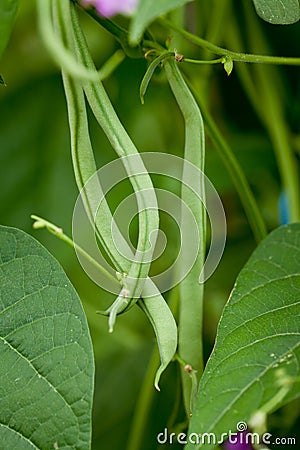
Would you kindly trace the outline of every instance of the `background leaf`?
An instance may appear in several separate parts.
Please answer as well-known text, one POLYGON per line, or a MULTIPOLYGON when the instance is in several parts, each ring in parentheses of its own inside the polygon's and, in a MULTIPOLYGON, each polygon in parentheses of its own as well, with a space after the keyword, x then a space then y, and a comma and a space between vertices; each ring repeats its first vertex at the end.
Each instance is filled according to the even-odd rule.
POLYGON ((283 24, 281 25, 291 24, 297 22, 300 18, 299 0, 253 0, 257 13, 264 20, 273 24, 283 24))
POLYGON ((136 13, 131 24, 129 35, 129 39, 132 45, 136 45, 141 38, 144 31, 149 24, 155 19, 161 15, 181 6, 191 1, 192 0, 162 0, 153 2, 149 2, 149 0, 140 0, 136 13))
POLYGON ((20 230, 0 226, 0 305, 1 309, 0 334, 0 377, 1 381, 0 398, 0 442, 5 442, 6 449, 89 449, 91 437, 91 416, 94 368, 92 347, 86 320, 81 304, 76 292, 57 261, 34 239, 20 230))
MULTIPOLYGON (((200 383, 196 408, 191 421, 189 433, 213 432, 219 437, 222 432, 235 431, 238 421, 248 421, 252 414, 273 398, 279 389, 277 382, 278 368, 282 369, 287 376, 294 377, 299 376, 300 351, 300 224, 296 223, 291 225, 280 227, 270 234, 257 248, 239 275, 235 287, 225 308, 219 326, 215 348, 207 365, 200 383)), ((300 385, 298 380, 281 403, 285 403, 299 395, 300 385)), ((200 447, 204 449, 214 448, 213 444, 207 444, 200 447)), ((196 448, 188 445, 187 448, 196 448)))
POLYGON ((18 5, 18 0, 1 0, 0 5, 0 59, 5 49, 13 26, 13 25, 18 5))

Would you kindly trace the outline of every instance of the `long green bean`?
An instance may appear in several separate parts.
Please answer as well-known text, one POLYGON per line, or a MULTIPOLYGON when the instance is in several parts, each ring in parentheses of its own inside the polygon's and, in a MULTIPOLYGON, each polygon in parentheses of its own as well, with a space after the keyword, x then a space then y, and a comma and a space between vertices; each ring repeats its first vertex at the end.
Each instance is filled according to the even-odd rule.
MULTIPOLYGON (((119 120, 101 83, 87 80, 83 80, 83 87, 90 106, 99 124, 102 128, 119 157, 121 157, 129 179, 135 192, 139 211, 139 232, 136 252, 129 271, 126 278, 129 288, 128 299, 132 299, 130 303, 135 302, 141 294, 143 285, 148 275, 151 263, 149 248, 149 236, 158 231, 158 215, 156 197, 150 177, 136 148, 119 120), (135 155, 135 159, 126 158, 131 155, 135 155)), ((93 70, 94 64, 91 58, 82 32, 78 22, 74 7, 71 12, 72 14, 72 23, 76 39, 76 46, 78 58, 88 69, 93 70)), ((96 227, 100 228, 101 224, 96 220, 96 227)), ((126 304, 122 305, 125 309, 126 304)))
POLYGON ((195 44, 206 50, 217 55, 230 57, 234 61, 238 61, 246 63, 261 63, 275 65, 300 65, 300 57, 284 57, 265 55, 254 54, 250 54, 232 51, 225 48, 220 47, 192 33, 191 33, 168 20, 163 18, 157 20, 160 24, 171 29, 195 44))
MULTIPOLYGON (((203 284, 199 284, 199 276, 204 264, 206 241, 206 214, 204 205, 188 186, 189 180, 189 165, 183 168, 182 183, 182 200, 190 208, 197 223, 199 234, 199 249, 196 261, 190 272, 180 284, 179 343, 179 353, 181 358, 191 365, 193 370, 197 372, 199 378, 203 369, 202 350, 202 336, 203 284)), ((170 85, 183 116, 185 123, 185 148, 184 157, 186 161, 196 166, 203 174, 204 168, 205 146, 203 120, 199 109, 175 62, 169 59, 164 61, 165 70, 170 85)), ((191 379, 183 369, 182 374, 184 394, 184 400, 187 413, 190 415, 191 379)), ((183 242, 183 268, 193 248, 197 244, 192 239, 197 237, 191 236, 190 242, 183 242)), ((199 176, 198 193, 203 200, 205 196, 204 177, 199 176)), ((190 225, 189 220, 182 210, 182 228, 188 229, 190 225)))
MULTIPOLYGON (((130 159, 123 158, 128 175, 138 197, 140 223, 140 234, 137 252, 138 256, 130 268, 127 259, 119 253, 117 248, 113 244, 111 236, 111 225, 113 218, 109 207, 104 197, 101 206, 102 217, 101 224, 97 223, 97 229, 103 245, 120 273, 129 267, 129 271, 126 281, 132 276, 134 282, 139 283, 141 278, 142 285, 128 293, 122 288, 119 296, 108 312, 110 316, 109 324, 112 329, 116 315, 128 308, 129 295, 135 299, 133 303, 138 300, 138 293, 145 283, 142 294, 144 298, 139 299, 139 304, 147 314, 154 328, 159 346, 161 363, 155 378, 155 385, 158 389, 158 382, 161 374, 173 357, 177 346, 177 327, 172 314, 166 302, 154 284, 147 276, 151 261, 143 261, 144 251, 147 245, 147 240, 152 231, 156 231, 158 224, 158 217, 156 199, 150 178, 137 151, 120 123, 100 82, 96 84, 85 84, 85 88, 90 101, 95 100, 91 97, 95 96, 96 104, 92 102, 94 111, 108 137, 120 156, 134 155, 138 163, 138 167, 131 165, 130 159), (150 191, 151 196, 145 196, 150 191)), ((81 82, 77 79, 71 79, 69 70, 63 70, 63 76, 67 99, 70 125, 73 162, 77 184, 80 189, 89 185, 88 180, 96 171, 96 167, 92 147, 89 136, 85 102, 81 82)), ((66 0, 54 0, 53 5, 54 19, 61 39, 71 52, 77 50, 77 56, 81 56, 80 64, 88 62, 92 71, 92 63, 74 11, 70 11, 70 3, 66 0)), ((89 213, 92 217, 97 206, 97 200, 103 196, 102 189, 100 183, 92 183, 92 187, 87 189, 84 193, 84 200, 89 213)), ((124 240, 125 248, 130 252, 129 244, 124 240)))
MULTIPOLYGON (((79 80, 70 76, 70 72, 62 68, 62 73, 66 98, 67 102, 70 133, 71 137, 71 152, 75 177, 78 188, 82 193, 86 207, 92 220, 96 209, 97 211, 99 195, 103 197, 102 189, 96 178, 94 184, 87 183, 90 178, 95 174, 97 169, 92 146, 90 139, 84 94, 79 80)), ((73 37, 72 33, 67 26, 71 22, 70 11, 66 8, 61 12, 62 3, 57 1, 57 5, 53 3, 55 25, 56 31, 60 38, 64 43, 72 48, 73 42, 73 37)), ((125 261, 119 257, 118 253, 113 251, 114 247, 109 240, 110 234, 104 235, 102 228, 102 232, 97 234, 101 244, 117 270, 122 271, 129 270, 129 265, 125 266, 125 261)), ((105 199, 104 199, 101 205, 103 213, 112 220, 110 209, 105 199)))
POLYGON ((91 70, 78 63, 71 52, 63 45, 63 42, 57 36, 52 25, 51 8, 52 10, 52 0, 38 0, 37 4, 38 6, 39 26, 39 30, 43 39, 44 43, 51 54, 55 62, 66 70, 75 77, 82 78, 86 78, 94 80, 99 80, 99 75, 96 69, 91 70))
MULTIPOLYGON (((130 296, 136 300, 141 292, 141 286, 147 276, 150 264, 144 264, 143 258, 148 242, 149 235, 158 228, 158 215, 155 209, 156 204, 155 193, 151 195, 151 205, 147 204, 143 194, 143 189, 147 189, 149 201, 149 194, 152 184, 140 159, 138 170, 143 174, 138 177, 134 175, 136 167, 127 167, 140 201, 140 238, 137 248, 138 260, 129 266, 128 261, 124 266, 124 258, 120 257, 118 250, 115 246, 111 234, 111 223, 106 222, 107 226, 103 227, 103 219, 100 224, 95 224, 102 238, 101 242, 121 273, 128 271, 127 280, 128 284, 132 280, 130 296)), ((90 142, 86 130, 88 129, 84 103, 83 93, 78 85, 65 74, 64 76, 68 99, 72 104, 71 113, 71 128, 73 132, 73 160, 75 157, 75 174, 77 171, 77 178, 84 175, 84 180, 79 180, 78 184, 82 188, 82 181, 86 181, 96 170, 90 142), (86 165, 92 165, 87 170, 86 165), (80 116, 81 121, 77 123, 80 116)), ((104 125, 106 133, 111 137, 117 133, 117 128, 120 124, 105 92, 100 82, 95 86, 89 86, 97 91, 97 98, 100 103, 105 98, 105 104, 103 108, 108 117, 102 117, 102 126, 104 125)), ((67 1, 57 2, 57 9, 61 15, 61 22, 66 34, 69 35, 68 43, 72 46, 72 31, 71 22, 66 19, 71 8, 67 1)), ((114 142, 114 147, 120 153, 120 149, 129 144, 132 150, 133 145, 124 129, 118 143, 114 142)), ((101 217, 109 213, 109 218, 112 219, 107 203, 101 202, 101 217)), ((116 303, 118 311, 126 307, 127 303, 118 298, 116 303)), ((89 197, 89 203, 100 197, 94 192, 85 194, 89 197)), ((81 33, 81 50, 84 45, 81 33)), ((137 155, 136 148, 130 152, 137 155)), ((94 212, 97 205, 93 204, 94 212)), ((122 156, 126 156, 125 150, 122 156)), ((99 184, 95 188, 99 190, 99 184)), ((86 58, 89 53, 85 52, 86 58)), ((113 309, 112 315, 116 314, 113 309)), ((79 28, 77 23, 77 33, 79 28)))

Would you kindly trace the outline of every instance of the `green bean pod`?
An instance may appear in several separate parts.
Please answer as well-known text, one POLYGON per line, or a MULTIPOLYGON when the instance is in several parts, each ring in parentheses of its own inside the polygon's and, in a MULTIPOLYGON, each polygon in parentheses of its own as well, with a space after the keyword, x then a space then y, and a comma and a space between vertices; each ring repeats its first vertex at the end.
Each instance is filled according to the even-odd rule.
MULTIPOLYGON (((204 265, 206 242, 206 214, 205 207, 198 196, 188 187, 189 180, 188 165, 183 169, 181 199, 190 209, 197 223, 199 242, 199 251, 195 262, 191 270, 180 285, 179 330, 179 355, 185 361, 196 371, 199 378, 203 369, 202 346, 203 295, 204 287, 199 282, 199 277, 204 265)), ((184 80, 175 61, 169 59, 164 61, 165 70, 169 83, 183 116, 185 124, 185 146, 184 157, 187 162, 194 164, 203 174, 204 170, 205 143, 204 136, 204 127, 201 113, 195 100, 184 80)), ((191 394, 191 379, 183 369, 182 374, 185 408, 190 416, 191 394)), ((188 257, 195 243, 192 235, 189 242, 183 242, 183 256, 182 267, 186 266, 184 262, 188 257)), ((205 199, 204 177, 199 176, 198 189, 201 198, 205 199)), ((182 210, 182 216, 181 227, 189 228, 189 219, 182 210)))
MULTIPOLYGON (((151 263, 151 258, 149 258, 149 251, 150 247, 149 236, 157 233, 159 222, 156 197, 152 182, 150 177, 137 150, 117 116, 111 103, 101 83, 88 80, 83 80, 82 84, 89 104, 97 120, 119 157, 121 157, 126 171, 135 193, 139 211, 139 232, 137 246, 135 254, 126 278, 128 286, 130 303, 135 302, 141 294, 143 285, 148 275, 151 263), (135 155, 134 159, 126 158, 135 155)), ((77 55, 79 59, 80 63, 84 64, 89 70, 94 70, 94 64, 90 55, 84 36, 78 23, 76 12, 73 7, 72 12, 72 23, 76 40, 77 55)), ((101 228, 101 224, 96 219, 96 227, 101 228)))
MULTIPOLYGON (((101 244, 115 267, 117 271, 129 270, 129 265, 126 266, 126 261, 120 258, 118 254, 112 251, 114 247, 111 245, 110 238, 108 231, 112 218, 111 212, 103 193, 101 184, 96 182, 91 185, 86 182, 96 173, 97 169, 92 146, 89 134, 88 120, 86 110, 86 105, 81 83, 78 79, 71 76, 69 71, 62 68, 62 74, 68 110, 69 125, 71 140, 71 150, 73 166, 76 183, 84 198, 85 206, 89 215, 92 219, 98 206, 98 197, 103 197, 101 206, 103 216, 107 217, 107 222, 102 225, 108 229, 106 234, 97 232, 97 236, 101 244)), ((62 11, 59 7, 63 4, 57 1, 57 5, 53 2, 53 11, 54 27, 62 42, 71 49, 74 44, 72 31, 69 26, 71 19, 70 10, 66 8, 62 11)))
MULTIPOLYGON (((110 212, 107 204, 101 205, 101 224, 96 220, 96 228, 102 237, 101 242, 105 242, 109 250, 109 255, 113 254, 113 261, 120 263, 117 267, 119 271, 128 273, 126 278, 129 289, 128 298, 131 307, 141 294, 143 285, 147 277, 151 264, 149 236, 158 230, 158 213, 155 193, 150 177, 145 168, 139 154, 120 122, 100 81, 94 82, 86 80, 83 84, 88 100, 97 119, 119 156, 123 156, 124 165, 135 192, 139 209, 139 234, 136 252, 131 263, 126 260, 124 265, 124 260, 115 246, 111 234, 111 222, 106 221, 107 226, 103 227, 103 216, 110 212), (132 165, 130 160, 125 157, 135 155, 135 161, 132 165)), ((91 72, 96 71, 79 25, 74 7, 64 0, 62 2, 54 1, 54 8, 59 18, 58 23, 65 37, 66 44, 76 51, 80 66, 84 66, 91 72), (72 20, 67 20, 68 15, 72 20)), ((112 316, 128 307, 128 302, 120 302, 119 297, 111 311, 112 316)), ((83 106, 77 102, 76 111, 81 111, 83 106)), ((82 147, 78 145, 78 155, 82 147)), ((94 199, 89 199, 90 204, 94 199)), ((73 95, 73 105, 75 104, 73 95)), ((87 127, 83 123, 83 128, 87 127)), ((89 198, 89 193, 85 194, 89 198)), ((77 89, 77 97, 79 93, 77 89)))
POLYGON ((156 373, 154 384, 156 389, 160 391, 159 382, 161 375, 172 360, 175 354, 177 346, 177 326, 174 317, 162 295, 158 293, 155 297, 146 297, 138 301, 138 304, 147 316, 154 330, 159 350, 161 363, 156 373))
MULTIPOLYGON (((144 269, 144 275, 138 266, 138 276, 143 275, 146 279, 141 293, 143 298, 132 301, 124 293, 124 286, 121 290, 120 294, 111 307, 104 313, 109 315, 109 327, 111 332, 117 315, 132 307, 134 302, 138 300, 139 304, 149 318, 157 338, 161 360, 161 364, 156 374, 155 385, 158 389, 159 379, 162 373, 174 356, 177 345, 177 329, 175 320, 166 302, 152 281, 147 277, 149 268, 144 269)), ((90 177, 96 172, 96 168, 91 141, 89 135, 85 101, 82 86, 82 82, 78 79, 71 78, 69 71, 63 69, 63 78, 67 101, 71 136, 72 157, 77 186, 81 189, 85 186, 90 177)), ((99 197, 104 197, 101 206, 101 228, 98 223, 97 230, 103 246, 120 274, 129 268, 129 275, 131 270, 127 259, 120 254, 112 243, 111 230, 112 214, 103 194, 101 184, 92 184, 92 189, 86 188, 84 200, 87 208, 92 216, 96 206, 96 202, 99 197)), ((85 46, 74 10, 72 14, 68 2, 55 0, 53 9, 56 28, 65 45, 72 51, 81 51, 85 58, 89 58, 88 52, 81 49, 85 46), (75 35, 73 33, 74 20, 77 27, 75 35), (79 45, 77 40, 79 36, 81 40, 79 45)), ((147 187, 147 192, 153 188, 145 168, 140 166, 141 176, 135 177, 135 167, 126 167, 131 177, 133 187, 139 192, 147 187)), ((158 211, 154 210, 154 217, 149 217, 143 211, 140 227, 142 238, 139 243, 139 252, 145 245, 145 240, 157 225, 156 216, 158 211)), ((118 124, 114 110, 110 104, 104 112, 109 115, 109 121, 106 116, 101 119, 105 124, 107 134, 111 137, 115 135, 118 124)), ((105 101, 109 102, 104 90, 99 91, 99 86, 94 86, 92 83, 85 87, 90 96, 94 93, 99 102, 99 96, 104 95, 105 101)), ((129 154, 136 155, 137 151, 127 136, 124 147, 129 146, 129 154)), ((150 205, 146 202, 147 198, 140 195, 141 207, 146 208, 150 205)), ((125 132, 122 128, 122 130, 118 137, 120 146, 125 132)), ((124 239, 125 247, 130 255, 130 248, 124 239)), ((95 110, 99 114, 99 103, 95 110)), ((144 266, 140 260, 136 265, 144 266)), ((124 150, 124 155, 128 154, 124 150)))
POLYGON ((45 45, 56 63, 71 75, 77 78, 86 78, 94 80, 99 80, 99 73, 95 70, 90 70, 78 62, 72 53, 56 35, 52 22, 52 6, 55 13, 55 4, 50 0, 38 0, 37 3, 39 29, 45 45))

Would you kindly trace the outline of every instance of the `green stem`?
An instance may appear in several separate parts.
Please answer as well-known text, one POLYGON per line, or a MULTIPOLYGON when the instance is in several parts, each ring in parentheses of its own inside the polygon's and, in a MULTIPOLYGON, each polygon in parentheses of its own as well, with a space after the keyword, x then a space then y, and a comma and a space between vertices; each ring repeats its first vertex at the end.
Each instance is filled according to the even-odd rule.
MULTIPOLYGON (((284 189, 288 198, 290 214, 290 221, 300 221, 300 192, 297 162, 290 145, 290 132, 286 123, 280 97, 281 88, 277 72, 273 69, 261 66, 255 66, 252 74, 249 67, 238 67, 237 70, 245 90, 254 108, 267 130, 272 142, 279 169, 284 189)), ((245 14, 247 15, 248 31, 249 40, 252 47, 268 51, 268 47, 259 27, 255 16, 247 9, 245 14)), ((232 28, 227 37, 230 41, 241 47, 242 41, 233 17, 232 20, 232 28)))
POLYGON ((239 196, 255 238, 258 243, 267 236, 267 232, 265 224, 255 199, 244 173, 231 149, 223 137, 217 126, 197 91, 189 84, 191 90, 198 103, 200 108, 209 134, 221 158, 232 178, 234 184, 239 196))
POLYGON ((184 57, 181 62, 184 62, 196 64, 210 65, 214 64, 223 63, 225 62, 225 58, 223 57, 217 59, 211 60, 198 60, 187 58, 184 57))
POLYGON ((103 65, 100 70, 99 73, 101 81, 109 77, 124 60, 125 58, 125 54, 122 49, 118 49, 103 65))
POLYGON ((128 31, 115 23, 109 19, 101 17, 97 12, 95 8, 91 6, 92 7, 83 7, 78 0, 72 0, 73 3, 80 7, 91 17, 99 24, 109 32, 121 45, 125 54, 132 58, 143 58, 143 51, 140 45, 134 47, 129 44, 128 35, 128 31))
POLYGON ((85 78, 97 81, 99 78, 99 74, 96 69, 90 70, 77 62, 73 55, 64 45, 55 32, 52 21, 52 10, 53 4, 51 0, 37 0, 38 20, 39 30, 43 40, 43 41, 48 50, 51 54, 55 62, 66 70, 76 78, 85 78))
POLYGON ((279 65, 300 65, 300 58, 296 57, 283 57, 264 55, 254 54, 250 54, 232 51, 218 46, 185 30, 184 29, 165 19, 159 19, 158 22, 165 27, 167 27, 177 32, 183 36, 188 40, 199 46, 204 49, 218 55, 230 57, 234 61, 246 62, 251 63, 261 63, 279 65))
POLYGON ((140 389, 140 393, 137 400, 133 418, 129 436, 126 446, 127 450, 140 450, 143 446, 147 426, 149 418, 149 415, 154 398, 153 381, 155 374, 157 366, 159 363, 159 356, 156 348, 152 353, 144 379, 140 389))
POLYGON ((61 240, 65 242, 83 256, 108 278, 108 279, 112 281, 120 287, 120 282, 110 273, 93 258, 83 249, 78 245, 68 236, 63 232, 63 229, 48 221, 40 217, 35 215, 31 215, 31 218, 36 221, 32 224, 34 229, 39 229, 44 228, 61 240))

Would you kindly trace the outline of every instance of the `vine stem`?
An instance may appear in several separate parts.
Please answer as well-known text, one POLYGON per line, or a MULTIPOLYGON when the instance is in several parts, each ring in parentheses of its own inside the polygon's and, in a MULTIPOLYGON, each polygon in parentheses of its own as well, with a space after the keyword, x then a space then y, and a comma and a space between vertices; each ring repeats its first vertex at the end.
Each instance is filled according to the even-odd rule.
POLYGON ((93 6, 88 7, 84 7, 80 4, 78 0, 71 0, 75 5, 81 8, 91 17, 111 34, 119 42, 123 49, 124 53, 128 56, 132 58, 143 58, 143 52, 141 46, 139 45, 133 47, 129 43, 128 35, 128 31, 119 25, 115 23, 111 20, 106 18, 101 17, 97 12, 93 6))
POLYGON ((231 176, 239 196, 255 238, 258 243, 267 236, 266 226, 246 177, 231 149, 223 137, 216 124, 205 105, 200 96, 190 83, 188 83, 191 90, 201 110, 207 130, 223 162, 231 176))
POLYGON ((129 450, 138 450, 142 448, 143 440, 147 426, 148 419, 152 404, 154 400, 153 379, 155 375, 156 369, 159 362, 159 356, 156 348, 152 353, 144 379, 140 389, 140 394, 137 400, 130 432, 126 448, 129 450))
POLYGON ((183 62, 188 62, 186 63, 209 65, 223 63, 225 62, 225 58, 223 57, 217 59, 211 60, 198 60, 187 58, 184 57, 182 61, 183 62))
POLYGON ((34 229, 40 229, 44 228, 52 234, 69 245, 83 256, 108 278, 116 284, 118 285, 122 284, 120 282, 93 258, 83 248, 78 245, 68 236, 63 232, 63 229, 52 223, 40 217, 35 215, 31 215, 31 217, 34 221, 33 226, 34 229))
MULTIPOLYGON (((245 91, 253 107, 267 131, 270 137, 272 143, 282 182, 283 187, 288 197, 290 213, 290 221, 300 221, 300 210, 299 177, 297 167, 297 162, 290 145, 290 131, 286 122, 280 96, 280 80, 277 72, 271 71, 271 67, 265 68, 259 66, 253 67, 251 72, 249 67, 242 65, 237 68, 237 72, 240 78, 245 91)), ((250 24, 248 30, 248 38, 251 46, 267 52, 268 49, 266 42, 257 24, 254 17, 248 9, 245 13, 250 24)), ((234 18, 232 18, 230 31, 226 34, 227 42, 235 42, 236 45, 242 46, 242 40, 240 35, 234 18)))
POLYGON ((244 62, 249 63, 259 63, 279 65, 300 65, 300 57, 288 57, 265 55, 254 54, 250 54, 232 51, 221 47, 214 44, 187 31, 166 19, 158 19, 158 22, 162 25, 171 29, 177 32, 188 40, 199 46, 204 49, 209 51, 217 55, 230 57, 234 61, 244 62))

